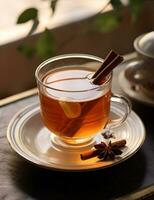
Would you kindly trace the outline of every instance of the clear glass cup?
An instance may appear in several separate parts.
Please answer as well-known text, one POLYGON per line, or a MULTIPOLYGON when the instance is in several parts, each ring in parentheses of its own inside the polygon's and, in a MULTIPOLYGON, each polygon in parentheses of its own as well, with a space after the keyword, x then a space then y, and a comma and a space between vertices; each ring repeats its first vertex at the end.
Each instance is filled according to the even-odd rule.
POLYGON ((102 85, 94 85, 91 79, 92 75, 98 68, 102 63, 103 59, 92 55, 82 54, 67 54, 51 58, 40 64, 36 70, 36 78, 38 87, 40 102, 41 113, 42 119, 46 127, 61 141, 69 145, 76 145, 84 143, 93 139, 95 135, 100 134, 106 130, 119 126, 125 121, 131 110, 131 106, 129 101, 124 97, 111 94, 112 73, 105 77, 104 81, 102 85), (120 103, 124 107, 125 111, 123 116, 117 120, 110 119, 110 104, 112 101, 118 104, 120 103))

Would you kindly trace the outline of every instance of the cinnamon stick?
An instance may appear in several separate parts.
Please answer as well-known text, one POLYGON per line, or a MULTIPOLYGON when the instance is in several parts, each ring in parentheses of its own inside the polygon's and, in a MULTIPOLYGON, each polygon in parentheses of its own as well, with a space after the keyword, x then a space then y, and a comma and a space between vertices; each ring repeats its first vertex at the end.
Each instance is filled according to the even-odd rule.
POLYGON ((99 155, 100 151, 98 150, 90 150, 80 155, 81 159, 82 160, 86 160, 91 158, 96 157, 99 155))
POLYGON ((118 55, 103 69, 102 69, 100 73, 94 78, 93 83, 97 85, 101 85, 102 83, 102 82, 107 75, 119 64, 123 61, 123 57, 119 55, 118 55))
MULTIPOLYGON (((78 117, 73 119, 70 119, 68 122, 65 127, 61 130, 60 134, 68 137, 73 137, 74 135, 79 129, 81 125, 83 118, 82 119, 78 117)), ((87 115, 90 110, 89 111, 89 106, 87 106, 87 103, 83 103, 85 104, 82 104, 81 109, 82 115, 85 116, 87 115)), ((92 108, 95 104, 95 102, 92 102, 91 105, 91 110, 92 108)))
MULTIPOLYGON (((105 79, 105 78, 119 63, 123 61, 123 57, 117 54, 112 50, 111 50, 105 59, 105 60, 99 69, 95 73, 93 76, 94 77, 93 82, 95 84, 100 85, 102 84, 102 80, 105 79)), ((78 118, 70 119, 66 125, 61 131, 60 135, 66 136, 69 137, 73 137, 74 135, 79 129, 81 125, 82 119, 80 119, 77 117, 78 118)), ((89 111, 89 110, 86 105, 86 103, 84 103, 81 108, 81 112, 83 113, 83 111, 85 116, 89 111)), ((94 104, 95 106, 95 101, 94 104)), ((93 108, 93 105, 92 106, 93 108)))
POLYGON ((112 50, 109 50, 111 51, 107 54, 106 58, 105 58, 103 63, 100 67, 94 74, 92 77, 93 80, 96 76, 97 77, 98 74, 112 61, 117 55, 117 53, 112 50))
POLYGON ((126 144, 126 140, 122 139, 124 140, 121 140, 111 143, 112 148, 117 148, 124 147, 126 144))

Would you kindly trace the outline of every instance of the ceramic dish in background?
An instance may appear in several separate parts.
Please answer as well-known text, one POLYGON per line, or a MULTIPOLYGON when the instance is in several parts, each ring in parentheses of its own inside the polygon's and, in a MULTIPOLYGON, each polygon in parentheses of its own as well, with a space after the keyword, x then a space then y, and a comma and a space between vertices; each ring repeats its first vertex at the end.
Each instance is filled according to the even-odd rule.
POLYGON ((146 33, 139 36, 134 40, 134 47, 136 51, 136 53, 137 51, 139 55, 142 56, 143 59, 152 59, 153 63, 154 61, 154 31, 151 32, 147 33, 146 33))
MULTIPOLYGON (((126 74, 128 73, 127 68, 128 65, 130 70, 131 68, 130 66, 137 65, 141 64, 140 63, 134 59, 123 62, 120 66, 121 67, 119 68, 124 69, 120 71, 118 78, 118 80, 120 87, 125 94, 134 100, 135 100, 149 106, 154 106, 154 98, 152 98, 151 91, 148 90, 148 91, 150 94, 151 95, 146 94, 146 92, 142 86, 142 85, 135 83, 129 79, 129 81, 126 74)), ((132 72, 130 71, 128 72, 132 73, 133 74, 134 69, 132 72)))
MULTIPOLYGON (((134 59, 128 61, 130 62, 124 62, 126 68, 124 72, 124 75, 123 80, 125 77, 129 83, 130 81, 130 85, 132 85, 137 88, 138 86, 138 90, 134 92, 139 93, 143 93, 143 96, 147 99, 151 98, 151 101, 154 100, 154 80, 153 76, 154 72, 154 31, 151 32, 147 33, 142 35, 138 37, 134 40, 134 47, 136 51, 138 56, 134 59)), ((121 86, 125 89, 122 83, 121 82, 121 86)), ((132 95, 135 96, 136 99, 136 95, 132 95)))

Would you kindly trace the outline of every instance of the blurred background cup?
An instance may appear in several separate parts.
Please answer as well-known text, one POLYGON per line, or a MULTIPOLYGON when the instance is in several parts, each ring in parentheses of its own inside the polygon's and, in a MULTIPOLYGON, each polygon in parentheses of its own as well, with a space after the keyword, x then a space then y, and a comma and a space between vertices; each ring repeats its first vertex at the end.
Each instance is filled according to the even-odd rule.
POLYGON ((153 76, 154 72, 154 31, 151 32, 147 33, 146 33, 139 36, 134 40, 134 46, 135 50, 137 53, 137 58, 136 58, 130 63, 125 72, 125 75, 126 77, 132 84, 139 85, 140 90, 146 95, 151 98, 154 98, 154 80, 153 76))

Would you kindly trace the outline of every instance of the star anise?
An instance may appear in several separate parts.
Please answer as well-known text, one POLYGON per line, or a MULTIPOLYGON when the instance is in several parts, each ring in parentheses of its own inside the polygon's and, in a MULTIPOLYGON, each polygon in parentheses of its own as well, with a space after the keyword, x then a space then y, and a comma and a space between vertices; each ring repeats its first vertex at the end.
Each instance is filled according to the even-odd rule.
POLYGON ((81 159, 84 160, 89 159, 95 157, 99 157, 97 158, 104 160, 109 159, 113 159, 116 157, 114 156, 120 155, 122 154, 122 150, 120 148, 124 147, 126 144, 126 140, 118 140, 120 141, 112 142, 111 141, 107 144, 104 142, 102 142, 98 144, 94 145, 95 149, 96 150, 93 150, 86 152, 82 154, 81 155, 81 159))
POLYGON ((115 138, 116 137, 112 134, 114 133, 108 132, 104 132, 106 133, 102 133, 102 135, 104 138, 105 139, 115 138))
POLYGON ((106 143, 102 142, 101 143, 94 146, 96 150, 99 150, 100 151, 97 157, 100 159, 104 160, 109 159, 114 159, 116 155, 121 155, 122 153, 122 151, 121 151, 119 146, 112 145, 111 140, 108 145, 106 143))

